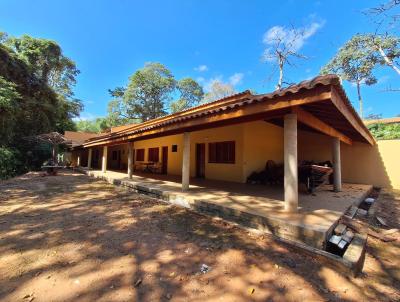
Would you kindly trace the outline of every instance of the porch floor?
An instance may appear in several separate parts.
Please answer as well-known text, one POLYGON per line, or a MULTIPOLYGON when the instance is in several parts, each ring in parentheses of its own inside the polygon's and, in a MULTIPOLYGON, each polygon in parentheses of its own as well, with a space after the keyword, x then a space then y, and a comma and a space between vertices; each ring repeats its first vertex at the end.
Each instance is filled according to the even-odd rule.
POLYGON ((327 185, 322 188, 312 195, 299 191, 299 208, 297 213, 288 213, 284 211, 283 187, 279 186, 261 185, 254 185, 205 179, 191 179, 190 191, 181 192, 181 176, 135 173, 130 180, 126 173, 111 171, 103 172, 96 170, 86 170, 87 174, 99 178, 104 178, 113 183, 120 182, 124 185, 142 189, 173 203, 196 209, 207 214, 214 214, 229 220, 233 220, 251 227, 261 228, 282 237, 293 240, 302 241, 319 248, 323 248, 328 233, 347 209, 352 205, 358 205, 366 196, 373 187, 369 185, 343 183, 342 192, 332 192, 332 186, 327 185))

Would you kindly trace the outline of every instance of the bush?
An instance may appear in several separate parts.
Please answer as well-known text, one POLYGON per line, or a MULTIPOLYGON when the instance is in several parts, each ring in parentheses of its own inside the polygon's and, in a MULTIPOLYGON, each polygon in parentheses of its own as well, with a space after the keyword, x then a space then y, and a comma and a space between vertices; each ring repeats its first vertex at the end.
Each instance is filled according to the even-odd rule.
POLYGON ((379 140, 388 139, 400 139, 400 124, 398 123, 387 124, 377 123, 378 124, 374 124, 368 125, 368 128, 375 138, 379 140))
POLYGON ((0 179, 5 179, 18 175, 21 171, 21 164, 20 159, 19 161, 20 156, 18 151, 14 149, 2 147, 0 147, 0 179))

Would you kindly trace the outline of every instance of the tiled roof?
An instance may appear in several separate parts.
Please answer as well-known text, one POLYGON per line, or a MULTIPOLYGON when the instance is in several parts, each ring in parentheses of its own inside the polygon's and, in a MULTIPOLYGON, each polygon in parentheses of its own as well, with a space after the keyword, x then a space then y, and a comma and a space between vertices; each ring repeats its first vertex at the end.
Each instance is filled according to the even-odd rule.
POLYGON ((108 134, 88 140, 87 143, 92 142, 120 138, 128 135, 132 135, 169 125, 223 112, 236 109, 240 107, 250 105, 256 103, 265 102, 280 97, 294 95, 303 91, 311 90, 320 86, 335 86, 341 97, 345 102, 346 106, 351 110, 353 114, 359 122, 361 126, 367 129, 352 106, 341 85, 341 81, 337 75, 325 75, 318 76, 310 80, 303 81, 297 84, 266 94, 253 95, 249 90, 214 101, 207 103, 176 113, 134 125, 118 132, 108 134))

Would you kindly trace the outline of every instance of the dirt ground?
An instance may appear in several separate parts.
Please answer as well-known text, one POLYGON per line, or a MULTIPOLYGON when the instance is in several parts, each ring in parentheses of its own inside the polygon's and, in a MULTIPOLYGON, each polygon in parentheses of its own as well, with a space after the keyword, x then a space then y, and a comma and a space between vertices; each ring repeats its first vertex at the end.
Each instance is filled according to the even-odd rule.
MULTIPOLYGON (((326 267, 314 259, 298 253, 267 235, 257 235, 218 220, 203 216, 163 203, 79 174, 64 171, 60 176, 42 177, 37 173, 32 173, 0 183, 0 301, 400 301, 400 241, 384 243, 369 237, 367 256, 363 274, 357 278, 340 274, 333 268, 326 267), (200 272, 203 264, 208 266, 209 272, 200 272)), ((383 194, 377 212, 386 218, 390 228, 400 228, 400 195, 383 194)))

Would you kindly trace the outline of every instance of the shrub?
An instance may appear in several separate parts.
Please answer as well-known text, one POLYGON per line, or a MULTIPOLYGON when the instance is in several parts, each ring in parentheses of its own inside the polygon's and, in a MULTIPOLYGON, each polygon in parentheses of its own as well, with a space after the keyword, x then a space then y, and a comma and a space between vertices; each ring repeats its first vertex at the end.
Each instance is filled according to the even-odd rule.
POLYGON ((20 173, 21 167, 21 163, 19 159, 20 157, 18 151, 14 149, 2 147, 0 147, 0 179, 6 179, 15 176, 20 173))

